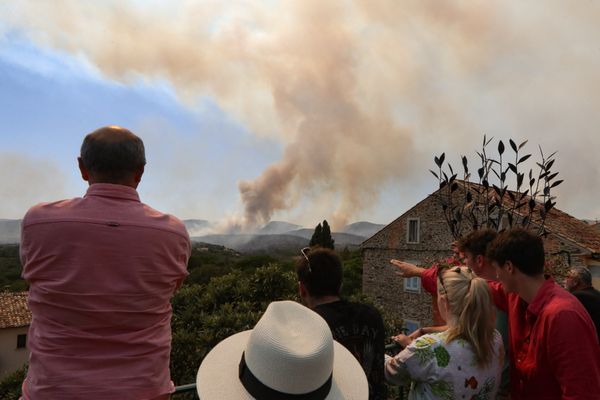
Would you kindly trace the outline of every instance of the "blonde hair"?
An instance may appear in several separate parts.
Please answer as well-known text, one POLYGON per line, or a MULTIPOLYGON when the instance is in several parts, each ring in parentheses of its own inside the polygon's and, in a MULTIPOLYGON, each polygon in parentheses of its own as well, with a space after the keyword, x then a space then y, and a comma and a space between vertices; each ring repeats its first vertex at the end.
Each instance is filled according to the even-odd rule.
POLYGON ((495 309, 487 282, 483 279, 476 277, 468 267, 455 267, 441 272, 440 281, 442 285, 438 285, 439 295, 444 296, 448 302, 450 315, 446 319, 453 319, 453 323, 449 325, 447 339, 448 343, 455 339, 460 338, 465 340, 471 344, 475 352, 477 365, 482 367, 488 364, 495 354, 494 346, 495 314, 495 309))

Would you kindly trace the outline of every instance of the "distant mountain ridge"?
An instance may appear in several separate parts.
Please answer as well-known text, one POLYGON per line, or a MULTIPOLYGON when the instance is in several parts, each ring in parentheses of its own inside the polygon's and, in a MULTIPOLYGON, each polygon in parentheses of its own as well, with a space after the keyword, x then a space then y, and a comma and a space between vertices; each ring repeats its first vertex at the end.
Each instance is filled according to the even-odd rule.
POLYGON ((368 238, 372 236, 386 226, 385 224, 377 224, 365 221, 358 221, 360 222, 353 223, 346 226, 340 231, 346 233, 356 235, 368 238))
POLYGON ((284 234, 302 228, 300 225, 298 225, 282 221, 272 221, 267 224, 258 230, 256 233, 261 234, 284 234))
MULTIPOLYGON (((202 219, 187 219, 183 221, 193 241, 225 246, 240 252, 260 252, 295 249, 306 246, 314 231, 314 228, 304 228, 299 225, 281 221, 272 221, 253 232, 241 234, 214 234, 216 224, 210 221, 202 219)), ((366 239, 385 226, 364 221, 360 221, 346 226, 338 232, 333 232, 332 235, 338 248, 347 247, 357 247, 366 239)), ((20 243, 20 234, 21 220, 15 219, 0 219, 0 243, 7 244, 20 243)))
MULTIPOLYGON (((194 242, 206 243, 224 246, 242 253, 259 253, 296 251, 304 247, 308 246, 313 231, 309 229, 303 229, 281 234, 224 234, 197 236, 190 238, 194 242)), ((334 239, 336 248, 339 249, 346 247, 351 248, 357 248, 366 238, 341 232, 335 232, 331 234, 334 239)))
POLYGON ((0 244, 14 244, 20 242, 21 224, 21 219, 0 219, 0 244))
MULTIPOLYGON (((298 225, 282 221, 272 221, 252 233, 224 234, 211 234, 191 237, 192 241, 224 246, 242 253, 259 253, 295 251, 308 245, 314 231, 312 228, 304 228, 298 225)), ((336 247, 341 248, 345 247, 356 248, 367 238, 370 232, 376 231, 385 226, 366 222, 361 222, 345 226, 341 232, 332 232, 336 247)))

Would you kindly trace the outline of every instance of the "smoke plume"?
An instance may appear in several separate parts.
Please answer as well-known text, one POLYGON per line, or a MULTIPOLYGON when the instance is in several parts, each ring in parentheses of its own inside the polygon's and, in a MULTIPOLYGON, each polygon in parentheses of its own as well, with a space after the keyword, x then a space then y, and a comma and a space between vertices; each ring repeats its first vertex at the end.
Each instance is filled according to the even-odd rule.
MULTIPOLYGON (((84 55, 107 76, 115 80, 166 79, 176 87, 182 100, 192 105, 199 97, 207 94, 256 134, 278 138, 284 145, 283 156, 254 180, 238 182, 245 210, 243 222, 250 225, 268 221, 277 212, 295 208, 307 198, 328 200, 332 225, 342 226, 360 210, 375 203, 381 187, 393 180, 410 182, 417 170, 420 177, 430 167, 432 156, 443 151, 472 155, 483 134, 540 143, 571 158, 591 145, 560 139, 572 131, 599 144, 595 129, 600 123, 597 111, 600 89, 600 50, 593 39, 600 35, 600 6, 594 3, 476 1, 466 2, 360 0, 319 0, 256 2, 184 1, 155 4, 151 7, 135 2, 118 1, 95 3, 65 0, 53 2, 18 2, 3 6, 4 21, 36 42, 68 52, 84 55)), ((595 161, 586 165, 589 181, 597 181, 599 171, 595 161)), ((558 168, 574 181, 579 178, 573 167, 565 163, 558 168)))

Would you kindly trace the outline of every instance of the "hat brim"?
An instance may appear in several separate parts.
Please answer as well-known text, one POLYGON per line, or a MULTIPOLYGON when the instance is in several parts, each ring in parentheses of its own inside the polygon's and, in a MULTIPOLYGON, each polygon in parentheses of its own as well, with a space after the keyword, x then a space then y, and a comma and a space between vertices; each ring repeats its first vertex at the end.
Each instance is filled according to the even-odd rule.
MULTIPOLYGON (((201 400, 231 400, 254 399, 247 392, 238 378, 238 367, 242 353, 246 346, 251 330, 247 330, 233 335, 225 339, 215 346, 205 358, 199 368, 197 376, 197 390, 201 400)), ((357 360, 344 346, 334 341, 334 361, 332 386, 326 400, 368 400, 368 385, 365 374, 357 360)), ((291 375, 288 379, 295 379, 291 375)))

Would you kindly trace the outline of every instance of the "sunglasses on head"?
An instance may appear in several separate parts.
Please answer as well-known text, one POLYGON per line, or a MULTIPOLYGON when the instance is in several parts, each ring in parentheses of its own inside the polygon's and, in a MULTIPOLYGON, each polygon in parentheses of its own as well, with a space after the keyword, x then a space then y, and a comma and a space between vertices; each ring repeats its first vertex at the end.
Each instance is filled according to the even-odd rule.
POLYGON ((309 247, 305 247, 300 250, 300 251, 302 255, 303 255, 307 262, 308 270, 309 273, 312 273, 312 269, 310 263, 310 261, 308 255, 311 250, 311 248, 309 247))
MULTIPOLYGON (((462 274, 462 270, 460 266, 455 266, 457 267, 449 267, 441 268, 438 272, 438 279, 441 285, 444 294, 448 293, 447 292, 442 276, 443 275, 443 271, 448 270, 457 273, 462 274)), ((468 267, 467 270, 470 274, 472 272, 471 271, 468 267)), ((471 275, 470 280, 472 280, 473 277, 471 275)), ((469 282, 469 287, 470 285, 471 282, 469 282)))

